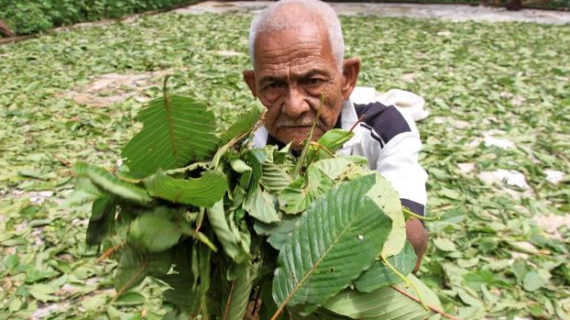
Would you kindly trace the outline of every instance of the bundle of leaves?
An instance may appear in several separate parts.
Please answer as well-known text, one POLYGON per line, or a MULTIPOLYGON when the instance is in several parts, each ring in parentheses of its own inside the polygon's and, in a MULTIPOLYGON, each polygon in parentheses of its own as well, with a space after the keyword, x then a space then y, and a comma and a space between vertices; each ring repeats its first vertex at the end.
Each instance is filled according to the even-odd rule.
POLYGON ((126 164, 115 173, 84 163, 77 163, 74 168, 78 176, 75 197, 79 202, 92 201, 92 212, 87 231, 87 244, 103 246, 104 256, 119 260, 114 282, 118 297, 128 293, 149 276, 170 285, 163 298, 175 307, 163 319, 243 319, 249 306, 262 319, 419 319, 441 316, 438 298, 411 273, 417 260, 413 249, 406 239, 405 226, 408 211, 401 207, 398 194, 384 178, 367 168, 367 159, 355 156, 337 156, 334 152, 353 136, 353 132, 334 129, 328 132, 315 143, 308 138, 299 157, 293 156, 289 146, 256 148, 252 147, 252 134, 262 114, 262 108, 257 106, 245 113, 225 131, 219 132, 215 117, 205 104, 188 97, 166 94, 163 98, 155 100, 138 115, 145 127, 122 149, 126 164))

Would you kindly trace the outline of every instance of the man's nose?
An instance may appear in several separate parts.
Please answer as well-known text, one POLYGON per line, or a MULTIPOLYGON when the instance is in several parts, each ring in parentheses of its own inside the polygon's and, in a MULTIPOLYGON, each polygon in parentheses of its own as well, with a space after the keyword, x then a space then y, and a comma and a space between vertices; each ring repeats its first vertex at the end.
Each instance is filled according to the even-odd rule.
POLYGON ((288 88, 283 107, 282 108, 281 113, 293 119, 297 118, 306 112, 310 111, 310 105, 304 94, 296 86, 292 86, 288 88))

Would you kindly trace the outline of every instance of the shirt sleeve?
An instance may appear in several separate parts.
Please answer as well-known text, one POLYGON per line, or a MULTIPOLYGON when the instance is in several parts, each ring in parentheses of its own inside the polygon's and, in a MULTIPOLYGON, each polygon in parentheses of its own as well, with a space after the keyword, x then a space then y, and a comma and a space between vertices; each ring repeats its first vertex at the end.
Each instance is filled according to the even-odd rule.
POLYGON ((388 180, 399 193, 401 200, 403 206, 407 207, 416 214, 424 216, 427 199, 426 187, 427 173, 422 167, 419 162, 419 155, 422 145, 419 134, 414 122, 406 117, 406 120, 411 129, 411 131, 401 133, 393 137, 384 147, 378 158, 376 169, 388 180))

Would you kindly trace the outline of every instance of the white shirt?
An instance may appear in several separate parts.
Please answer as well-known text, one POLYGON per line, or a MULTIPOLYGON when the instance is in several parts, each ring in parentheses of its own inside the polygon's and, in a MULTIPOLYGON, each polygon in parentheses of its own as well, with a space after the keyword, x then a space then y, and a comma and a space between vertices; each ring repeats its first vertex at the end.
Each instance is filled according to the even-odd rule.
MULTIPOLYGON (((427 174, 418 162, 418 156, 422 146, 419 133, 413 120, 394 106, 386 106, 378 102, 374 102, 366 105, 355 105, 349 100, 343 105, 340 116, 340 127, 345 130, 350 130, 360 117, 364 114, 363 122, 356 126, 354 130, 355 136, 343 145, 337 153, 347 155, 356 155, 366 157, 369 162, 370 169, 376 170, 389 181, 399 193, 403 205, 407 207, 416 214, 424 215, 427 199, 426 188, 427 174)), ((266 128, 262 127, 255 132, 253 143, 255 147, 264 147, 267 143, 269 135, 266 128)))

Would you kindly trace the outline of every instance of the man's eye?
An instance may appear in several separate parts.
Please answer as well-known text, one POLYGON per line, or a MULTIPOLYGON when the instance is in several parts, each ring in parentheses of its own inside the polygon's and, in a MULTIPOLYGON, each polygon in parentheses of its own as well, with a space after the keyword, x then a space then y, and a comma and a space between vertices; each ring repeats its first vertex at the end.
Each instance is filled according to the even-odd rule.
POLYGON ((325 81, 319 78, 310 78, 305 81, 307 83, 305 84, 312 85, 319 85, 325 81))
POLYGON ((283 87, 283 84, 279 83, 274 82, 276 83, 271 83, 267 84, 267 86, 266 87, 270 89, 277 89, 283 87))

